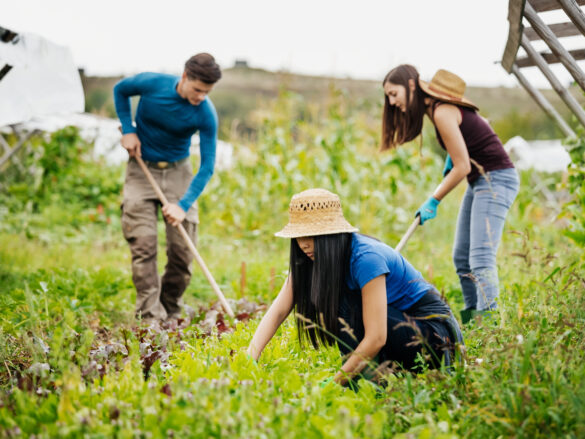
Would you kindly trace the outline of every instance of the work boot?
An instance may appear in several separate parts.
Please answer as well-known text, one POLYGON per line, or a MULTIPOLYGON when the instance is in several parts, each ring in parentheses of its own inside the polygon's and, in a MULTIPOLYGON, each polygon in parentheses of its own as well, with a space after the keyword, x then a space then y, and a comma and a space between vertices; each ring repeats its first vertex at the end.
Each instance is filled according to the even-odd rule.
POLYGON ((460 311, 461 320, 462 324, 466 324, 470 322, 472 318, 476 316, 478 312, 475 308, 468 308, 460 311))

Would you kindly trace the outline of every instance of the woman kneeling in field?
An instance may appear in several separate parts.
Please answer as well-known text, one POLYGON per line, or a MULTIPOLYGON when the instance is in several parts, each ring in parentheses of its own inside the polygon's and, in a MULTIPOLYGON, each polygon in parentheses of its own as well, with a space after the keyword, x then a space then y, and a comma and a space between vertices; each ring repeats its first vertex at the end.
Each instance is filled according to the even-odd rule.
POLYGON ((335 341, 346 360, 334 379, 337 383, 344 384, 359 373, 373 359, 380 363, 390 362, 408 370, 416 370, 416 355, 425 352, 430 355, 429 367, 438 367, 442 362, 447 365, 451 364, 458 343, 462 343, 461 333, 448 305, 442 301, 434 288, 394 249, 372 238, 359 234, 344 218, 338 196, 323 189, 311 189, 293 196, 289 209, 289 223, 275 236, 291 238, 290 263, 289 275, 278 295, 261 321, 248 348, 248 353, 255 361, 291 310, 295 308, 300 342, 307 338, 317 350, 320 344, 332 345, 335 341))

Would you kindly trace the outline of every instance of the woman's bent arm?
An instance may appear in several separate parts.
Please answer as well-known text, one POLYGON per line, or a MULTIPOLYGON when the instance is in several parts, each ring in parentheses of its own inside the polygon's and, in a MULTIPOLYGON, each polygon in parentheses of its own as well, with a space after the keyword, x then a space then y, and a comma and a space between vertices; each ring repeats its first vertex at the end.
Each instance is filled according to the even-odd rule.
POLYGON ((355 350, 344 364, 339 372, 335 376, 335 382, 342 384, 348 381, 348 377, 352 377, 360 372, 366 365, 368 361, 372 360, 386 343, 387 335, 387 304, 385 276, 381 275, 373 279, 362 288, 362 300, 364 328, 365 332, 364 337, 355 350))
POLYGON ((445 104, 436 108, 434 115, 433 122, 438 130, 449 155, 450 155, 454 166, 434 192, 433 197, 440 201, 468 175, 471 170, 471 166, 467 148, 460 129, 461 114, 459 108, 453 105, 445 104))
POLYGON ((271 305, 261 321, 248 347, 247 352, 254 360, 257 360, 266 345, 274 335, 276 331, 292 310, 293 304, 292 284, 288 276, 276 299, 271 305))

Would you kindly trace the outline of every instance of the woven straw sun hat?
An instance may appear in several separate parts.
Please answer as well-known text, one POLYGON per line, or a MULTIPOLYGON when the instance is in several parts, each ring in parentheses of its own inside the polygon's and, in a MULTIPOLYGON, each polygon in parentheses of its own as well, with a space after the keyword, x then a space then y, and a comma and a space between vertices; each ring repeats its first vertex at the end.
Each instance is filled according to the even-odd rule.
POLYGON ((457 105, 468 107, 476 110, 480 109, 472 102, 464 97, 466 86, 465 82, 458 76, 453 73, 446 70, 440 69, 434 75, 430 82, 426 82, 419 79, 419 84, 423 91, 439 100, 457 105))
POLYGON ((278 237, 293 238, 333 234, 357 232, 358 229, 354 227, 344 218, 339 197, 335 194, 324 189, 317 188, 304 191, 293 196, 289 206, 289 222, 283 229, 274 235, 278 237))

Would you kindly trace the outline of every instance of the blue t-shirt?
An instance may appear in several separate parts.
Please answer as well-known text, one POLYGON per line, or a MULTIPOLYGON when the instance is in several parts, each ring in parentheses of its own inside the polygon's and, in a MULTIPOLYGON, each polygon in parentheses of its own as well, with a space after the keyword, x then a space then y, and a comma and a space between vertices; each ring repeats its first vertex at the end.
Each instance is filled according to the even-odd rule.
POLYGON ((385 275, 387 304, 403 312, 414 304, 428 291, 433 288, 411 264, 398 252, 386 244, 369 237, 353 232, 349 274, 346 278, 347 287, 351 290, 360 292, 367 283, 378 276, 385 275))
POLYGON ((199 196, 211 177, 214 170, 218 121, 216 111, 209 97, 195 107, 178 94, 176 89, 180 78, 174 75, 151 73, 142 73, 135 76, 123 79, 114 86, 114 98, 116 110, 122 125, 123 134, 136 133, 141 143, 141 151, 143 159, 149 161, 165 161, 172 162, 188 157, 192 134, 199 130, 201 159, 200 168, 178 205, 186 212, 199 196), (132 123, 130 96, 140 96, 135 118, 136 126, 132 123))

